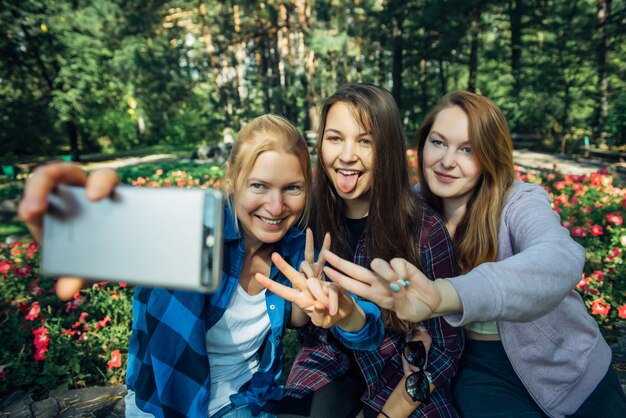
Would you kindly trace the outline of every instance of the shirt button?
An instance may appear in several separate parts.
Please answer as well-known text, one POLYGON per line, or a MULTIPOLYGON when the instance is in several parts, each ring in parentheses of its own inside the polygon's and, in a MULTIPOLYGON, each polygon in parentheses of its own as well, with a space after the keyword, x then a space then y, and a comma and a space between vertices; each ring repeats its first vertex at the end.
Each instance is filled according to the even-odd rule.
POLYGON ((268 307, 272 310, 276 309, 275 308, 275 306, 276 305, 272 304, 268 307))

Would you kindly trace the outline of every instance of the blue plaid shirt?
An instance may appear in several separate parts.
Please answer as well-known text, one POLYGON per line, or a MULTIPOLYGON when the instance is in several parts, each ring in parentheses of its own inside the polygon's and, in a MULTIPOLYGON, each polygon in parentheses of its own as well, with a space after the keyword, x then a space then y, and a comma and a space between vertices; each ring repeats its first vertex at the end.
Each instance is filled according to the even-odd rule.
MULTIPOLYGON (((158 417, 207 417, 211 386, 209 364, 206 345, 206 333, 224 314, 237 287, 244 260, 244 244, 242 231, 235 228, 236 220, 228 206, 225 210, 224 239, 224 255, 221 287, 213 294, 159 289, 137 288, 133 302, 133 329, 129 346, 127 377, 127 387, 135 392, 137 407, 158 417)), ((253 375, 251 381, 230 398, 234 406, 251 405, 258 411, 275 412, 277 402, 282 397, 283 389, 278 383, 282 368, 282 338, 291 313, 291 304, 268 290, 265 299, 271 327, 271 331, 259 352, 260 360, 259 368, 253 375)), ((366 313, 366 326, 358 333, 347 333, 338 329, 332 331, 346 344, 364 349, 379 345, 383 332, 379 309, 366 303, 361 305, 366 313)), ((282 255, 290 265, 298 267, 304 258, 305 234, 292 227, 282 240, 275 244, 274 250, 282 255)), ((287 278, 272 264, 269 276, 277 282, 291 286, 287 278)))

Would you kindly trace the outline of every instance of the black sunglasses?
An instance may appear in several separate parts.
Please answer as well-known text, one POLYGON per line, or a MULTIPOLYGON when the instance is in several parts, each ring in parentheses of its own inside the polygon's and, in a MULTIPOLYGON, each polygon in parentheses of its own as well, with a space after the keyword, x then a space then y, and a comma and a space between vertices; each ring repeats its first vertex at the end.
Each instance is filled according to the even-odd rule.
POLYGON ((424 344, 420 341, 411 341, 406 343, 403 352, 404 359, 412 366, 419 368, 419 371, 413 373, 408 376, 405 382, 405 389, 407 393, 415 403, 416 402, 427 403, 430 398, 430 378, 427 372, 423 370, 426 360, 426 352, 424 344))

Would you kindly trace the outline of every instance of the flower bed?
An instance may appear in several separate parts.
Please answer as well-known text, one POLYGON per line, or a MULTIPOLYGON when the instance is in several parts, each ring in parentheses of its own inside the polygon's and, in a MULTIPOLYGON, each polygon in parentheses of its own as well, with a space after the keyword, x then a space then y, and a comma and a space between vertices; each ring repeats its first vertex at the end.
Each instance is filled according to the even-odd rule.
MULTIPOLYGON (((18 389, 31 390, 44 394, 47 390, 60 387, 77 388, 89 386, 124 383, 128 340, 130 335, 132 288, 122 283, 97 283, 89 285, 68 302, 59 301, 54 294, 54 281, 41 276, 39 268, 39 249, 36 243, 24 242, 0 246, 0 322, 2 329, 2 344, 0 348, 0 397, 18 389)), ((520 178, 543 186, 554 198, 553 206, 576 240, 587 249, 587 262, 584 273, 577 287, 594 318, 603 325, 626 320, 626 270, 623 253, 626 248, 626 231, 623 221, 626 203, 626 190, 615 186, 615 179, 609 172, 602 172, 585 176, 564 175, 555 169, 538 172, 519 173, 520 178)), ((223 170, 215 166, 170 163, 166 165, 148 165, 119 169, 120 176, 124 182, 145 187, 195 187, 224 189, 223 170)), ((288 335, 286 343, 290 359, 296 353, 297 343, 293 335, 288 335)), ((416 155, 411 152, 412 180, 416 181, 415 173, 416 155)))
POLYGON ((555 211, 560 214, 563 226, 569 229, 574 239, 586 249, 586 262, 582 278, 576 287, 593 317, 603 326, 626 319, 626 265, 624 261, 624 251, 626 247, 626 226, 623 222, 626 209, 626 188, 616 186, 616 177, 606 170, 588 175, 570 175, 561 173, 555 168, 539 172, 519 173, 519 177, 523 180, 541 185, 546 189, 553 199, 552 205, 555 211))

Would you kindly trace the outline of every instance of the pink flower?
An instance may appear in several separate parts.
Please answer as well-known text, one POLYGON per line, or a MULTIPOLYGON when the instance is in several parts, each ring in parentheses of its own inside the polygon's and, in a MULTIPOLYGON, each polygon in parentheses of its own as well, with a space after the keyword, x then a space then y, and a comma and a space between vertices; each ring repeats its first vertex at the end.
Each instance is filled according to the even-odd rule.
POLYGON ((128 287, 127 286, 127 283, 123 282, 118 282, 119 287, 124 288, 128 287))
POLYGON ((161 176, 163 173, 163 169, 157 169, 155 172, 155 173, 157 176, 161 176))
POLYGON ((612 213, 608 213, 605 217, 605 220, 610 223, 612 223, 617 226, 621 226, 623 222, 623 218, 621 212, 610 212, 612 213))
POLYGON ((576 237, 580 237, 583 238, 587 235, 584 228, 579 226, 575 226, 577 227, 572 228, 572 235, 576 237))
POLYGON ((41 309, 38 303, 39 302, 33 302, 30 309, 28 313, 25 317, 26 320, 30 320, 31 321, 35 319, 39 316, 41 309))
POLYGON ((592 310, 592 314, 599 315, 604 317, 607 316, 611 308, 610 305, 606 304, 603 298, 601 298, 593 301, 591 306, 592 310))
POLYGON ((82 303, 83 303, 84 299, 81 294, 80 296, 80 291, 79 291, 74 294, 73 299, 72 301, 66 303, 65 308, 65 312, 69 314, 69 311, 77 309, 82 303))
POLYGON ((590 227, 590 231, 591 235, 595 236, 599 236, 603 235, 604 232, 602 226, 598 225, 593 225, 590 227))
POLYGON ((28 266, 20 266, 15 269, 15 274, 20 277, 24 278, 29 276, 31 272, 32 268, 28 266))
POLYGON ((113 350, 111 353, 111 358, 107 363, 109 371, 110 370, 121 367, 121 357, 120 350, 113 350))
POLYGON ((28 288, 32 295, 35 296, 39 296, 42 292, 43 294, 43 290, 40 286, 39 288, 39 279, 35 279, 29 284, 28 288))
POLYGON ((14 265, 10 262, 6 260, 2 260, 0 263, 0 273, 4 274, 5 275, 12 269, 14 265))

